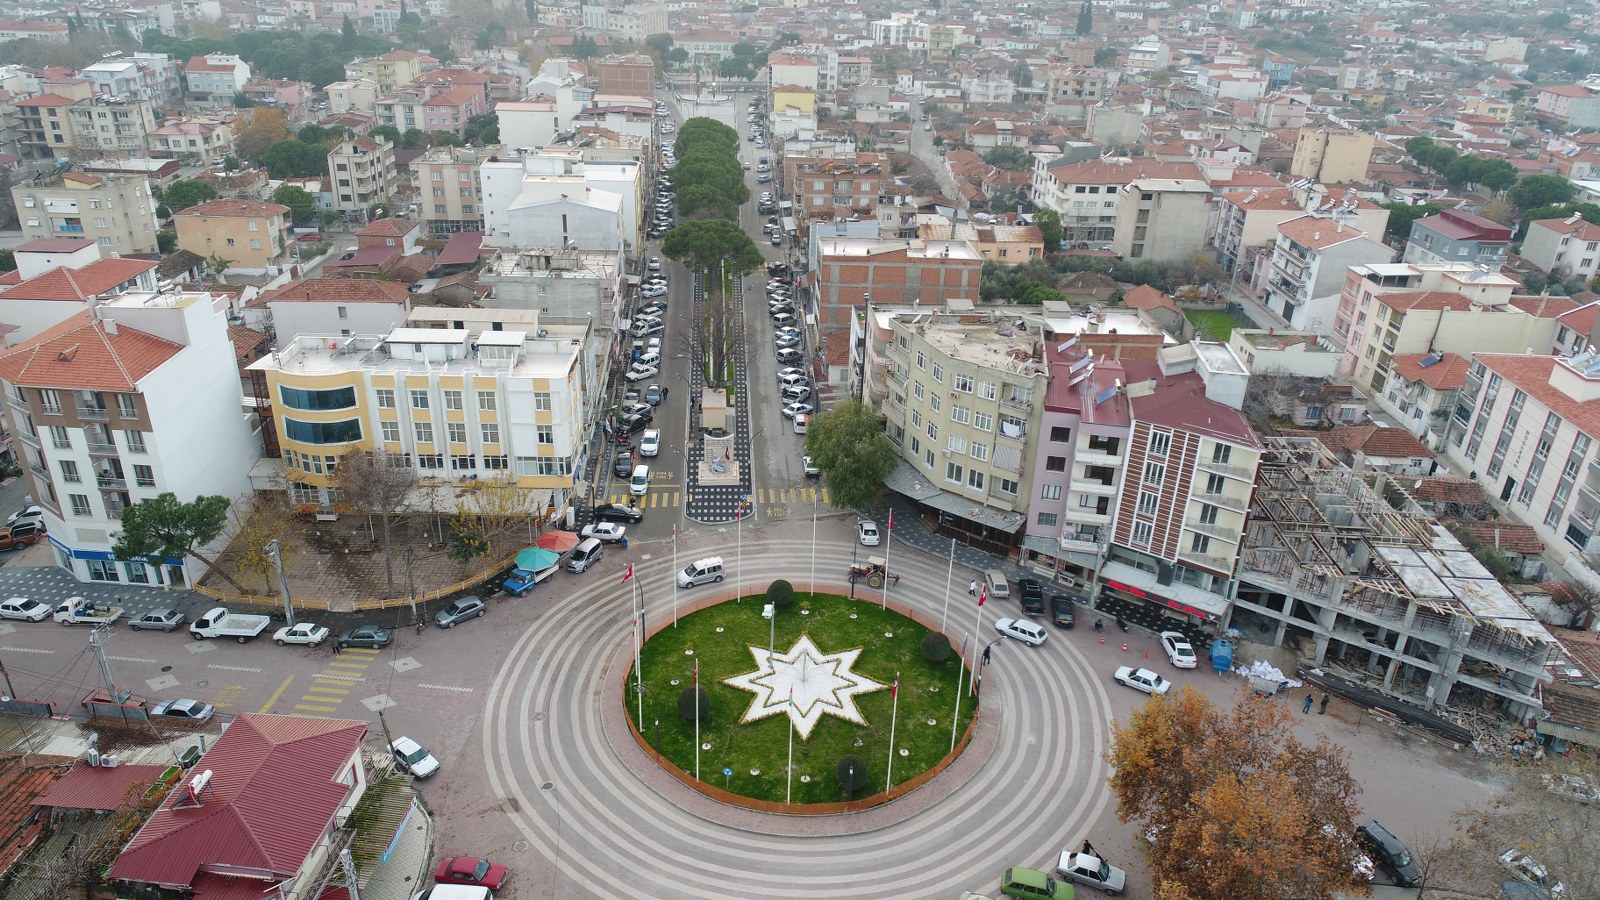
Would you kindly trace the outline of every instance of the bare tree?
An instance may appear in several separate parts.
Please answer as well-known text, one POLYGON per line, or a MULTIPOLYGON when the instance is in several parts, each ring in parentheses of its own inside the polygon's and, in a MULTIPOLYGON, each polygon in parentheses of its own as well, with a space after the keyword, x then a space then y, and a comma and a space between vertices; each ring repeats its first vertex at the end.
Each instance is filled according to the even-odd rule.
POLYGON ((548 517, 547 507, 541 502, 538 491, 520 487, 511 473, 502 473, 491 478, 472 481, 460 489, 455 513, 449 522, 450 555, 463 562, 476 557, 498 558, 508 554, 515 548, 527 545, 533 529, 540 527, 548 517))
POLYGON ((1563 897, 1600 897, 1600 806, 1595 803, 1600 785, 1600 761, 1576 758, 1572 760, 1548 760, 1538 763, 1504 767, 1502 787, 1487 801, 1458 813, 1458 831, 1451 850, 1457 864, 1480 872, 1496 865, 1496 858, 1509 851, 1530 857, 1546 870, 1551 884, 1559 881, 1565 885, 1563 897))
POLYGON ((226 558, 240 575, 257 576, 269 592, 275 588, 276 565, 265 548, 270 541, 278 540, 283 566, 289 566, 298 548, 298 543, 291 538, 303 525, 288 502, 286 490, 257 491, 246 501, 233 504, 229 509, 232 537, 226 558))
POLYGON ((1294 384, 1295 378, 1276 368, 1266 367, 1258 371, 1253 371, 1250 375, 1241 410, 1253 426, 1262 431, 1275 431, 1271 423, 1273 418, 1282 414, 1286 404, 1286 394, 1294 384))
POLYGON ((392 538, 392 518, 404 507, 419 484, 419 476, 406 457, 381 451, 351 450, 340 457, 332 480, 341 494, 345 505, 368 516, 378 516, 380 520, 388 591, 391 595, 395 590, 392 538))

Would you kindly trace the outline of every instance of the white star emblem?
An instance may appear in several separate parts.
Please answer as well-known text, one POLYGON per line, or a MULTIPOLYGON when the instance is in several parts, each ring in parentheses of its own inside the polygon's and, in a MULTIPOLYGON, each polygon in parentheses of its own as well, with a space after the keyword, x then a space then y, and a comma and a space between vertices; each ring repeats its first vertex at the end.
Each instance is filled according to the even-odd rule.
POLYGON ((787 714, 802 740, 806 739, 824 714, 836 716, 856 724, 866 724, 855 703, 855 695, 882 690, 888 686, 851 671, 862 648, 826 654, 817 648, 806 634, 802 636, 787 653, 772 652, 756 646, 749 646, 758 668, 754 671, 724 679, 723 683, 753 693, 755 697, 740 721, 745 724, 775 715, 787 714))

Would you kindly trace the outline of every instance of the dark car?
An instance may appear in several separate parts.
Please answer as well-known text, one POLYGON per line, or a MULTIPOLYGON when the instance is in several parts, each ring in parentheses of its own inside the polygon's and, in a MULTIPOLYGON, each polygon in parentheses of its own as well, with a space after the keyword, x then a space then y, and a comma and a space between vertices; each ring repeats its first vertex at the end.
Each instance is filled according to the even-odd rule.
POLYGON ((643 411, 625 416, 620 422, 620 427, 624 433, 631 434, 637 433, 647 427, 653 418, 653 412, 643 411))
POLYGON ((391 630, 374 625, 362 625, 341 634, 336 644, 341 648, 354 647, 381 648, 387 646, 393 638, 393 634, 391 630))
POLYGON ((1357 839, 1372 856, 1380 867, 1388 873, 1396 885, 1407 887, 1420 887, 1422 873, 1403 843, 1381 824, 1374 819, 1357 827, 1357 839))
POLYGON ((593 517, 595 521, 604 522, 621 522, 629 524, 637 524, 642 521, 644 514, 641 509, 618 504, 604 504, 594 508, 593 517))
POLYGON ((436 624, 443 628, 452 628, 460 622, 480 617, 486 614, 487 608, 483 600, 475 596, 460 597, 435 615, 436 624))
POLYGON ((1018 592, 1023 612, 1027 615, 1045 615, 1045 605, 1042 585, 1038 580, 1025 578, 1018 581, 1018 592))
POLYGON ((1050 599, 1050 611, 1052 623, 1064 629, 1072 629, 1075 625, 1075 613, 1074 606, 1069 598, 1054 594, 1050 599))
POLYGON ((631 474, 634 462, 634 455, 631 449, 618 449, 615 454, 613 472, 616 477, 627 477, 631 474))

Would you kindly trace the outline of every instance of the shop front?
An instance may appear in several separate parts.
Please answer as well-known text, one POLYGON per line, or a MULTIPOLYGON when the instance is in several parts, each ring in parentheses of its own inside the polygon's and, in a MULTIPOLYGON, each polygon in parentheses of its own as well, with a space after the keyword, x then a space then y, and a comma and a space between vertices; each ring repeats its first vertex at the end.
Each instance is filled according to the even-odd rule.
POLYGON ((1160 575, 1111 560, 1102 568, 1098 607, 1151 630, 1178 630, 1190 635, 1205 634, 1214 636, 1220 632, 1222 619, 1228 605, 1227 598, 1195 586, 1180 582, 1160 583, 1160 575))

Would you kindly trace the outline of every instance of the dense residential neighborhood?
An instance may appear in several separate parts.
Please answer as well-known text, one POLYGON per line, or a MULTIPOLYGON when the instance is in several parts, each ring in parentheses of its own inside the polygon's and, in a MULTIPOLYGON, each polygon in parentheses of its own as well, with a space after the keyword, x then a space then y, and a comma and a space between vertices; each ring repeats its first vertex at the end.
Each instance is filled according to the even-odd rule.
POLYGON ((493 0, 114 0, 0 3, 0 619, 0 899, 512 900, 536 897, 1073 897, 1077 891, 1203 899, 1600 897, 1600 442, 1600 9, 1561 3, 1084 0, 1015 4, 493 0))

